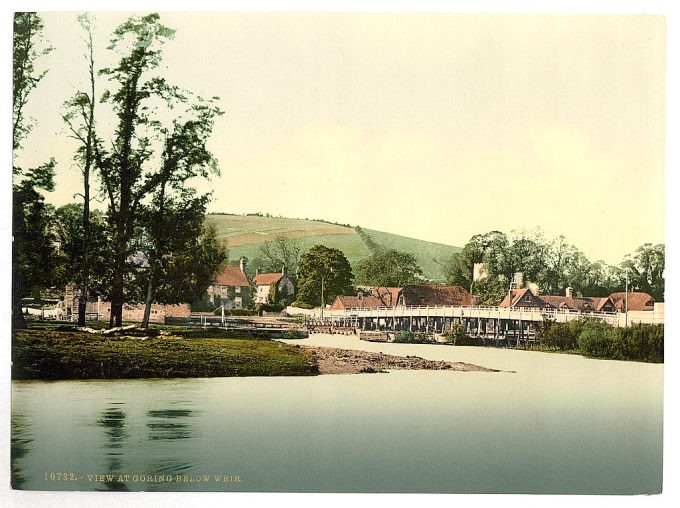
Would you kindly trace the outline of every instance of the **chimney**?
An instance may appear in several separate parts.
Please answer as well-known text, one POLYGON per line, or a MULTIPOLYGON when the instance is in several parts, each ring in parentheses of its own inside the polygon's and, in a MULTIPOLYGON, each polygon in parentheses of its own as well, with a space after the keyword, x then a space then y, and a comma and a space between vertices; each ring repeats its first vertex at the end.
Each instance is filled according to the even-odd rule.
POLYGON ((566 297, 569 298, 573 298, 573 288, 571 287, 567 287, 566 290, 566 297))
POLYGON ((245 264, 246 266, 245 260, 243 256, 241 256, 240 259, 239 263, 240 271, 243 273, 245 273, 245 264))
POLYGON ((287 269, 285 263, 282 268, 282 272, 281 270, 282 276, 286 277, 287 275, 287 269))
POLYGON ((260 268, 258 268, 260 267, 256 268, 256 275, 259 275, 260 273, 260 268))

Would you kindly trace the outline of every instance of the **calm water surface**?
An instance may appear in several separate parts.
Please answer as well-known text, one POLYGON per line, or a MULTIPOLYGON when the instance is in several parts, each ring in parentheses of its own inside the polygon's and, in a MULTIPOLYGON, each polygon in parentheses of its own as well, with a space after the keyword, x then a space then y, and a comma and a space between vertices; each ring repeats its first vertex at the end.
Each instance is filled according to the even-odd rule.
POLYGON ((422 492, 493 493, 652 493, 661 491, 663 365, 583 359, 575 356, 480 348, 366 343, 349 337, 320 335, 296 342, 474 363, 506 372, 394 371, 390 373, 309 377, 239 378, 99 381, 12 382, 12 469, 15 488, 39 490, 149 490, 422 492))

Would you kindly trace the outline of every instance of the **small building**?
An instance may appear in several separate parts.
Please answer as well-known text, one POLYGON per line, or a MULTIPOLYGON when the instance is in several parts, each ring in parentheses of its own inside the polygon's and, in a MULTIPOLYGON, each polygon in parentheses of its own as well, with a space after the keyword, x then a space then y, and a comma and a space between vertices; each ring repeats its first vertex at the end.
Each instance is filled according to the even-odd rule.
MULTIPOLYGON (((649 294, 642 292, 628 292, 627 297, 628 311, 654 311, 655 299, 649 294)), ((626 292, 617 292, 611 294, 609 297, 612 301, 619 313, 620 312, 626 312, 626 292)))
POLYGON ((295 292, 295 288, 293 283, 287 275, 287 270, 284 265, 281 272, 271 273, 259 273, 259 268, 253 280, 256 287, 255 300, 255 304, 266 304, 270 295, 272 290, 275 290, 278 295, 284 295, 290 299, 293 299, 295 292))
POLYGON ((221 306, 225 309, 242 309, 250 303, 250 283, 245 273, 245 263, 242 257, 238 266, 230 264, 222 266, 216 275, 213 283, 207 289, 209 301, 216 306, 221 306))
POLYGON ((424 284, 422 285, 408 285, 400 290, 397 305, 400 306, 472 306, 476 305, 476 298, 469 293, 466 289, 461 286, 440 285, 432 284, 424 284))

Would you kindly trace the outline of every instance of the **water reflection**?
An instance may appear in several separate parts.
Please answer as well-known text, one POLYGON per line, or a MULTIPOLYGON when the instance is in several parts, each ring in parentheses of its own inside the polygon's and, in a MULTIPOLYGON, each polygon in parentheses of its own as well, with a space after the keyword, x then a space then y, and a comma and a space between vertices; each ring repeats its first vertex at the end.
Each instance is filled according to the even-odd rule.
POLYGON ((125 424, 126 414, 119 408, 114 406, 123 404, 114 404, 103 412, 101 417, 97 422, 98 425, 104 428, 106 439, 103 444, 105 451, 107 471, 113 474, 103 484, 106 488, 99 488, 96 490, 115 491, 125 491, 129 490, 124 482, 119 480, 119 476, 113 472, 119 472, 123 470, 123 465, 119 457, 121 453, 120 449, 125 445, 126 438, 130 436, 125 430, 125 424))
POLYGON ((11 464, 10 481, 12 489, 20 489, 24 486, 26 479, 23 474, 23 470, 18 466, 19 460, 28 454, 33 439, 31 435, 30 424, 27 418, 21 414, 14 414, 11 419, 11 449, 10 453, 11 459, 11 464))
POLYGON ((191 438, 193 435, 190 424, 186 419, 194 416, 194 411, 183 409, 164 409, 162 410, 153 410, 147 411, 146 415, 153 420, 145 424, 149 430, 148 440, 153 441, 171 441, 191 438))

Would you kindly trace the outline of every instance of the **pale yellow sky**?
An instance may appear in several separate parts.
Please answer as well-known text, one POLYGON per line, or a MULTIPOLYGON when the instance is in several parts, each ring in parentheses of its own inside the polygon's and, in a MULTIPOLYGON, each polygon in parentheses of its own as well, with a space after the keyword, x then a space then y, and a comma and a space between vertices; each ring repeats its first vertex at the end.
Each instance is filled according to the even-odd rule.
MULTIPOLYGON (((461 246, 474 234, 488 231, 541 228, 547 236, 563 234, 591 258, 616 263, 644 242, 664 242, 664 18, 660 16, 611 15, 301 14, 165 13, 162 22, 178 30, 175 40, 166 45, 163 75, 172 82, 201 94, 221 96, 226 115, 217 121, 210 146, 220 161, 222 176, 211 183, 215 198, 209 210, 237 213, 258 211, 291 217, 321 218, 461 246)), ((80 187, 77 170, 70 165, 72 149, 59 118, 60 105, 86 77, 75 13, 44 13, 47 36, 56 50, 43 61, 50 71, 30 100, 31 113, 39 122, 21 155, 25 164, 56 156, 59 162, 58 189, 48 198, 57 205, 69 202, 80 187)), ((111 32, 126 15, 99 13, 98 67, 113 63, 104 48, 111 32)))

